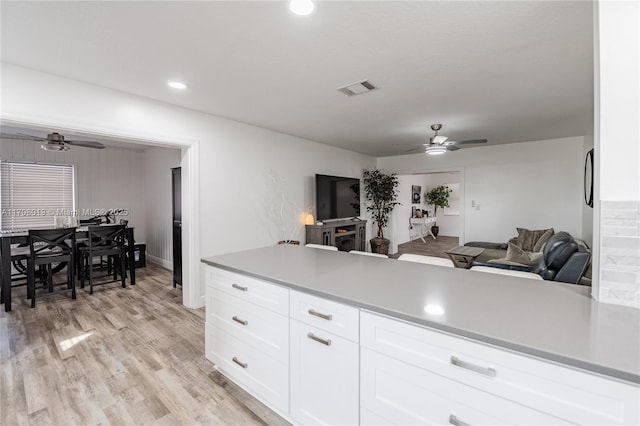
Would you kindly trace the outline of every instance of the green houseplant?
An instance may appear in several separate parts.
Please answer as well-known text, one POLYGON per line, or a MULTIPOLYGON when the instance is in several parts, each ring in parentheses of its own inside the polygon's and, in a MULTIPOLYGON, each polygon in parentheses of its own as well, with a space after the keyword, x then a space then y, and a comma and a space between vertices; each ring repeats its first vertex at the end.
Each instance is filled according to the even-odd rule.
MULTIPOLYGON (((449 207, 449 196, 452 190, 447 187, 448 186, 441 185, 434 187, 431 191, 424 193, 424 199, 426 204, 434 206, 434 217, 437 217, 437 207, 446 208, 444 207, 449 207)), ((439 228, 437 225, 433 225, 431 229, 434 236, 438 236, 439 228)))
POLYGON ((376 237, 370 240, 371 248, 374 253, 388 254, 388 250, 390 241, 383 236, 383 228, 387 225, 390 214, 394 207, 400 203, 396 202, 397 196, 397 187, 399 183, 396 174, 387 174, 378 169, 372 170, 363 170, 363 179, 366 211, 371 214, 372 220, 377 227, 376 237))

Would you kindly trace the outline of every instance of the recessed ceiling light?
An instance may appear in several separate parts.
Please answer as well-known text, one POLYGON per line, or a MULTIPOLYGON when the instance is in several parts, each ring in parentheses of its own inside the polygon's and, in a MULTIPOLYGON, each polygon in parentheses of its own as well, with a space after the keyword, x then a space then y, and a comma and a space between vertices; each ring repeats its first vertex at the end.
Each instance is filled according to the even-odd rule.
POLYGON ((444 309, 441 305, 437 304, 427 304, 424 308, 425 313, 436 316, 441 316, 445 314, 445 310, 444 309))
POLYGON ((304 16, 312 13, 315 7, 312 0, 290 0, 289 7, 292 12, 298 15, 304 16))
POLYGON ((169 79, 168 84, 171 88, 183 90, 187 88, 187 86, 185 83, 178 81, 174 81, 170 80, 169 79))

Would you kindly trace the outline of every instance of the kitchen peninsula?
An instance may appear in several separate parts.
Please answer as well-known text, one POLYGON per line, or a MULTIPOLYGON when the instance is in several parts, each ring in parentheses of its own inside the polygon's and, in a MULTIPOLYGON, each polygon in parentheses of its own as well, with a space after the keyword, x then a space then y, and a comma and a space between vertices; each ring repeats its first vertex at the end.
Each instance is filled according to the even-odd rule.
POLYGON ((635 424, 639 423, 640 369, 640 313, 636 309, 598 303, 590 297, 588 287, 524 279, 477 272, 286 245, 281 245, 202 259, 206 266, 206 355, 221 371, 293 423, 356 424, 440 423, 545 424, 635 424))

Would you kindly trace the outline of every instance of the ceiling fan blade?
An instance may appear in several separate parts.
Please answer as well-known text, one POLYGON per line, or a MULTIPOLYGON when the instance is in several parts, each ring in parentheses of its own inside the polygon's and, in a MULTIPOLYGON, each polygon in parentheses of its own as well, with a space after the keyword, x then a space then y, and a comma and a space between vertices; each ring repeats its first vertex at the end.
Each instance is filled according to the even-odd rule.
POLYGON ((403 152, 407 153, 413 153, 424 152, 425 147, 419 147, 417 148, 412 148, 403 152))
POLYGON ((454 145, 447 145, 446 147, 448 151, 456 151, 460 149, 460 148, 454 145))
POLYGON ((31 135, 21 133, 18 133, 14 134, 4 134, 0 135, 0 137, 4 138, 15 139, 25 140, 40 141, 47 141, 45 140, 47 139, 38 137, 31 135))
POLYGON ((69 145, 85 147, 90 148, 100 149, 104 149, 105 147, 106 146, 101 143, 92 141, 73 141, 65 140, 65 143, 69 145))
POLYGON ((487 139, 472 139, 474 140, 470 140, 458 141, 454 143, 457 144, 459 145, 462 144, 474 144, 487 143, 487 139))

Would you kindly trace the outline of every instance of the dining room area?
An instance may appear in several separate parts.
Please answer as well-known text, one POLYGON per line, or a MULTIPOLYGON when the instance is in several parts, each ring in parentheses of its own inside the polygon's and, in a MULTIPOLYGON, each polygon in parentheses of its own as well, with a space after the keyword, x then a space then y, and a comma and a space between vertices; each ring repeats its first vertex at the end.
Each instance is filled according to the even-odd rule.
POLYGON ((146 266, 147 261, 165 269, 171 269, 171 168, 180 166, 181 154, 179 149, 154 146, 125 141, 96 139, 86 135, 60 135, 56 132, 3 127, 0 142, 0 279, 2 309, 7 312, 18 306, 34 307, 42 303, 54 305, 62 300, 90 297, 96 292, 111 291, 136 286, 136 269, 146 266))

